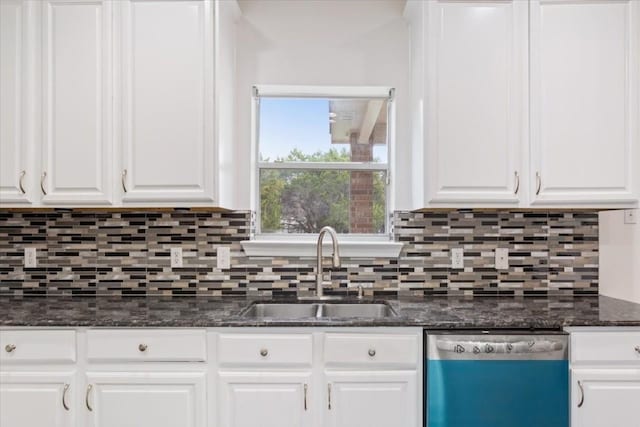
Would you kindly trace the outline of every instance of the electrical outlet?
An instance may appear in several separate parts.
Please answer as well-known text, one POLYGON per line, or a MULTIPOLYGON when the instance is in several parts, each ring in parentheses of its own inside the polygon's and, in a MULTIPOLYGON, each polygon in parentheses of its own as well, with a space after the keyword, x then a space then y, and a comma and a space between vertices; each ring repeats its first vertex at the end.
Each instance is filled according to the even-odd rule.
POLYGON ((217 269, 230 269, 230 248, 226 246, 222 246, 217 248, 217 256, 216 254, 217 262, 217 269))
POLYGON ((183 259, 182 248, 178 247, 172 247, 170 251, 171 253, 171 268, 179 268, 183 267, 183 259))
POLYGON ((506 248, 496 248, 495 253, 495 268, 498 270, 505 270, 509 268, 509 250, 506 248))
POLYGON ((463 269, 464 267, 464 252, 463 248, 452 248, 451 251, 451 268, 454 269, 463 269))
POLYGON ((36 268, 37 266, 37 257, 36 248, 34 247, 27 247, 25 248, 24 249, 24 267, 29 268, 36 268))
POLYGON ((624 211, 624 223, 627 224, 635 224, 637 223, 638 209, 629 209, 624 211))

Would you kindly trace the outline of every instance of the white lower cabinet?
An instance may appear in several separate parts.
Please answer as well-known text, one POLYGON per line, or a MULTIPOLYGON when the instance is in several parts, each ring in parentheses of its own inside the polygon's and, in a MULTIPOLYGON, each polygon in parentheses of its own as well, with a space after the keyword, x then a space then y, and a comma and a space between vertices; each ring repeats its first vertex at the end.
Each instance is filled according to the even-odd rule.
POLYGON ((398 372, 349 372, 327 371, 325 375, 327 386, 327 421, 325 425, 329 427, 347 427, 356 426, 379 427, 397 426, 416 427, 421 423, 418 407, 419 403, 417 391, 418 377, 417 370, 398 372))
POLYGON ((87 425, 93 427, 206 427, 206 372, 88 372, 86 376, 87 386, 84 397, 85 412, 89 415, 87 425))
POLYGON ((76 392, 76 374, 74 370, 53 372, 47 371, 4 371, 0 372, 0 427, 35 427, 39 426, 56 427, 74 427, 76 409, 74 399, 76 392))
POLYGON ((636 369, 574 369, 571 374, 573 386, 572 391, 572 427, 633 427, 638 425, 638 405, 640 401, 640 366, 636 369))
POLYGON ((104 329, 98 328, 34 329, 0 328, 0 427, 357 427, 418 427, 422 421, 422 330, 418 328, 255 328, 173 329, 138 328, 104 329))
POLYGON ((218 410, 220 427, 304 427, 313 425, 313 415, 311 401, 311 385, 312 375, 311 371, 299 372, 261 372, 220 372, 219 377, 219 401, 218 410))
POLYGON ((569 330, 571 337, 571 427, 638 427, 638 405, 640 401, 640 328, 574 328, 569 330))

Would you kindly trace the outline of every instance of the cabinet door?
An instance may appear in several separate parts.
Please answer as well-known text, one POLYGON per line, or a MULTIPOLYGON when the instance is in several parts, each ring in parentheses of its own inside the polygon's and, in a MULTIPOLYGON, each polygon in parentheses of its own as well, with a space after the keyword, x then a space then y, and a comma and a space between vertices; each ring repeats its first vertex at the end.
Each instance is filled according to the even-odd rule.
POLYGON ((526 117, 526 102, 525 98, 527 59, 527 2, 517 1, 438 0, 426 2, 425 81, 424 86, 426 103, 424 132, 426 138, 427 202, 434 204, 476 203, 487 204, 519 204, 520 153, 525 135, 523 122, 526 117))
POLYGON ((87 204, 98 205, 111 203, 112 173, 112 66, 112 2, 104 0, 44 0, 42 4, 42 95, 43 115, 42 138, 42 174, 40 178, 43 204, 87 204))
POLYGON ((313 419, 311 387, 311 372, 220 372, 219 377, 219 400, 218 404, 219 418, 219 426, 224 427, 300 427, 311 426, 313 419))
POLYGON ((632 427, 638 425, 638 404, 640 400, 640 369, 572 369, 571 427, 632 427))
POLYGON ((119 372, 115 373, 103 372, 89 372, 87 376, 87 389, 83 399, 89 419, 87 425, 95 427, 206 427, 206 374, 202 372, 119 372))
POLYGON ((28 32, 33 25, 32 12, 34 4, 21 0, 6 0, 0 2, 0 166, 0 203, 28 203, 31 199, 27 182, 33 179, 34 170, 27 163, 27 145, 28 131, 27 124, 28 110, 27 87, 31 75, 28 69, 28 54, 31 47, 29 43, 28 32))
POLYGON ((416 370, 405 372, 327 372, 325 376, 327 385, 325 405, 327 416, 326 427, 350 427, 354 426, 383 427, 395 426, 400 427, 417 427, 422 424, 421 404, 419 400, 418 379, 416 370))
POLYGON ((0 372, 0 427, 34 427, 38 426, 59 427, 74 427, 74 415, 76 411, 74 400, 77 395, 74 372, 0 372))
POLYGON ((634 187, 638 174, 640 135, 639 123, 640 67, 640 2, 633 0, 577 0, 573 1, 531 0, 531 141, 532 151, 531 188, 534 204, 574 203, 579 204, 630 204, 638 198, 634 187))
POLYGON ((210 0, 170 0, 164 1, 126 0, 121 3, 123 20, 122 24, 123 95, 123 157, 122 188, 124 202, 205 202, 213 200, 214 139, 213 82, 213 8, 210 0))

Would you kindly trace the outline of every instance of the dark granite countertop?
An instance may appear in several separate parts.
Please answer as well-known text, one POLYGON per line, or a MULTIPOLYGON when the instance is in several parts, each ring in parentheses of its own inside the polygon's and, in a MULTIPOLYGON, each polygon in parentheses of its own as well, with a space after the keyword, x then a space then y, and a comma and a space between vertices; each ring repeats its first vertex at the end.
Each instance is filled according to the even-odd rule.
MULTIPOLYGON (((44 326, 61 327, 229 327, 268 326, 321 326, 330 327, 353 326, 416 326, 435 329, 559 329, 566 326, 640 326, 640 304, 607 297, 551 297, 547 298, 481 297, 467 298, 441 297, 376 299, 375 302, 386 301, 397 313, 399 317, 380 319, 347 319, 259 320, 240 317, 241 311, 254 301, 282 302, 282 299, 266 299, 191 297, 99 297, 0 297, 0 326, 40 327, 44 326)), ((373 302, 366 299, 359 302, 373 302)))

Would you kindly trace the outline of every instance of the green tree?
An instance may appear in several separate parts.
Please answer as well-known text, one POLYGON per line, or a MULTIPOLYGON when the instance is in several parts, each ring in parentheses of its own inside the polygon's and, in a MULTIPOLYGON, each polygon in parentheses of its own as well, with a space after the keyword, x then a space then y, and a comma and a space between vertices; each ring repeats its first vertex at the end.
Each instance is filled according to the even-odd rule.
MULTIPOLYGON (((324 226, 329 225, 333 227, 340 233, 348 233, 350 226, 350 172, 339 170, 307 170, 288 169, 284 170, 262 170, 260 180, 261 212, 261 228, 263 232, 316 233, 324 226)), ((298 162, 343 162, 350 161, 350 153, 345 149, 340 150, 333 148, 326 152, 316 152, 312 154, 306 154, 297 149, 292 150, 286 157, 275 161, 298 162)), ((374 232, 384 232, 385 216, 385 188, 384 177, 379 173, 373 173, 374 196, 373 205, 374 232)))

